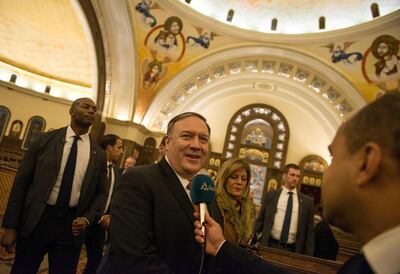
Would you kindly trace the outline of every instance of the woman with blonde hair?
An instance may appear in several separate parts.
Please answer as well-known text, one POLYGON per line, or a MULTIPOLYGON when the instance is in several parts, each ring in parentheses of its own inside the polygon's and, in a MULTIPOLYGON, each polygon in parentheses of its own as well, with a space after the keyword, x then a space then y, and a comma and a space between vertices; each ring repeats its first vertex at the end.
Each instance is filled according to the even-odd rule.
POLYGON ((249 164, 242 160, 237 158, 233 158, 224 162, 218 173, 216 182, 217 186, 216 197, 218 206, 223 218, 224 223, 223 225, 224 235, 227 241, 237 245, 247 245, 252 235, 255 219, 255 208, 250 193, 250 177, 251 173, 249 164))

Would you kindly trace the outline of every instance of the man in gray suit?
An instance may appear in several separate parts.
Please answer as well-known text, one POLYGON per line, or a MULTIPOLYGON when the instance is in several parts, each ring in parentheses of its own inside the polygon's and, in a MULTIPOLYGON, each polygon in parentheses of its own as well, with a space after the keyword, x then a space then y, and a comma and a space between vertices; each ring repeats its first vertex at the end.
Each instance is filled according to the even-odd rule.
POLYGON ((283 176, 283 185, 282 189, 266 192, 260 212, 255 224, 255 233, 262 233, 260 242, 262 245, 307 255, 313 255, 314 243, 313 208, 313 199, 297 191, 297 187, 299 182, 300 172, 299 166, 292 164, 287 164, 283 176))
POLYGON ((85 228, 95 220, 96 216, 100 215, 104 209, 107 197, 106 178, 106 160, 104 151, 90 139, 88 131, 96 116, 96 105, 90 98, 80 98, 73 102, 69 112, 71 119, 70 125, 41 135, 34 141, 25 154, 15 178, 2 224, 5 231, 0 243, 10 252, 16 243, 16 255, 11 273, 19 273, 23 274, 36 273, 45 254, 49 254, 49 273, 75 273, 81 248, 85 234, 85 228))

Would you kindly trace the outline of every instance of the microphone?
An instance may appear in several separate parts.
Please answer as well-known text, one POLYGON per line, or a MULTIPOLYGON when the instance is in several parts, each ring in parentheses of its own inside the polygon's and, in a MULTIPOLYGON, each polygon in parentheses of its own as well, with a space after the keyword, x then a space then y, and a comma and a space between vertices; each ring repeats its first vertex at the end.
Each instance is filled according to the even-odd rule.
POLYGON ((215 192, 214 183, 212 179, 207 175, 201 174, 197 174, 194 178, 192 182, 190 194, 193 203, 200 206, 199 207, 200 221, 203 226, 202 229, 203 235, 205 235, 205 227, 203 224, 205 220, 205 213, 207 209, 207 205, 213 202, 215 198, 215 192))

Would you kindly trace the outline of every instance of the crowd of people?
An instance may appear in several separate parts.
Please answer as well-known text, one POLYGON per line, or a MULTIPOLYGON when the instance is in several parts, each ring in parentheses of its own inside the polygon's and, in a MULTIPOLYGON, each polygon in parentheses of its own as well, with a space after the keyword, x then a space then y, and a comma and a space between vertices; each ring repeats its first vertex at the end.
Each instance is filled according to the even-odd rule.
POLYGON ((17 172, 3 220, 4 233, 0 243, 9 252, 16 252, 11 274, 37 273, 44 256, 48 253, 49 273, 75 273, 82 246, 86 246, 87 262, 84 273, 277 273, 288 273, 284 270, 248 253, 246 247, 255 240, 265 246, 302 254, 334 259, 337 253, 337 242, 333 254, 322 247, 319 232, 327 233, 335 240, 329 228, 330 223, 357 236, 363 246, 361 252, 344 264, 338 273, 400 273, 400 265, 397 250, 400 243, 400 213, 396 209, 400 194, 400 93, 389 93, 364 107, 341 125, 329 149, 332 155, 332 163, 325 172, 322 185, 322 200, 323 212, 320 223, 314 227, 314 201, 299 191, 300 167, 291 163, 286 165, 282 173, 282 187, 265 193, 257 217, 250 189, 250 165, 242 159, 234 158, 225 161, 218 172, 215 184, 216 199, 208 206, 204 224, 199 222, 197 208, 191 201, 190 189, 191 181, 207 163, 210 145, 211 131, 206 119, 198 113, 186 112, 171 118, 159 148, 160 156, 154 164, 135 166, 136 160, 134 156, 127 157, 122 170, 116 164, 123 154, 123 139, 113 134, 104 135, 99 145, 92 141, 87 131, 95 120, 96 105, 90 98, 80 98, 73 102, 69 111, 71 119, 69 126, 40 135, 29 147, 17 172))

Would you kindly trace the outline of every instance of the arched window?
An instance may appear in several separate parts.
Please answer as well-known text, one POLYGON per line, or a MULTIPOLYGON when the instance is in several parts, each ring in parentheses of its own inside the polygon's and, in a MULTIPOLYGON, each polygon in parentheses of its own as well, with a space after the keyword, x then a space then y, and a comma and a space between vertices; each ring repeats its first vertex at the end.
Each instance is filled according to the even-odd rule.
POLYGON ((323 174, 325 170, 328 166, 325 160, 321 157, 317 155, 308 155, 301 160, 299 165, 301 169, 300 186, 300 191, 305 194, 312 197, 314 200, 314 204, 316 205, 320 204, 321 192, 321 187, 323 174))
POLYGON ((271 30, 276 31, 277 30, 278 20, 275 18, 273 18, 271 22, 271 30))
POLYGON ((257 206, 261 206, 261 199, 264 192, 271 188, 277 188, 280 181, 281 175, 280 169, 284 167, 287 151, 287 146, 289 138, 289 128, 285 117, 276 109, 270 106, 263 104, 253 104, 244 107, 237 111, 232 117, 228 126, 222 157, 226 159, 237 157, 245 160, 251 165, 251 189, 253 193, 254 202, 257 206))
POLYGON ((380 16, 379 5, 377 3, 373 3, 372 5, 371 3, 370 10, 371 8, 372 17, 375 18, 380 16))
POLYGON ((231 8, 228 12, 227 19, 225 19, 229 22, 232 22, 234 14, 234 10, 232 9, 231 8))
POLYGON ((14 120, 11 125, 9 132, 8 137, 12 138, 16 140, 19 139, 20 136, 22 131, 23 126, 23 122, 20 120, 14 120))
POLYGON ((13 73, 11 76, 9 82, 10 80, 10 82, 15 84, 17 79, 17 75, 13 73))
POLYGON ((320 17, 319 18, 319 29, 321 30, 325 29, 325 18, 326 17, 322 16, 320 17))
POLYGON ((154 163, 155 159, 156 161, 155 155, 156 145, 156 141, 153 137, 149 137, 145 140, 144 145, 144 146, 141 153, 140 153, 138 161, 138 165, 142 165, 147 164, 154 163))
POLYGON ((28 148, 35 140, 40 134, 44 132, 46 124, 46 122, 44 118, 40 116, 34 116, 29 119, 27 128, 26 129, 22 145, 22 149, 28 149, 28 148))
POLYGON ((0 105, 0 144, 2 139, 2 138, 5 134, 5 132, 7 128, 10 118, 10 111, 7 107, 0 105))

